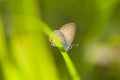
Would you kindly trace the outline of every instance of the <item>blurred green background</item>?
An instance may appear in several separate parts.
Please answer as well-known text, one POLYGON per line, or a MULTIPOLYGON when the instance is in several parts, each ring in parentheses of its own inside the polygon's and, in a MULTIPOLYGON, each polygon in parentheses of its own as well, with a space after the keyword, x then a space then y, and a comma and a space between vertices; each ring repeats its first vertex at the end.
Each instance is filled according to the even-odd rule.
POLYGON ((58 29, 65 24, 70 22, 74 22, 77 26, 77 30, 73 44, 79 44, 78 48, 74 46, 74 47, 68 51, 67 55, 68 54, 74 65, 78 74, 82 80, 120 80, 120 0, 0 0, 0 80, 72 80, 72 79, 66 66, 66 64, 58 48, 51 46, 49 40, 50 31, 58 29))

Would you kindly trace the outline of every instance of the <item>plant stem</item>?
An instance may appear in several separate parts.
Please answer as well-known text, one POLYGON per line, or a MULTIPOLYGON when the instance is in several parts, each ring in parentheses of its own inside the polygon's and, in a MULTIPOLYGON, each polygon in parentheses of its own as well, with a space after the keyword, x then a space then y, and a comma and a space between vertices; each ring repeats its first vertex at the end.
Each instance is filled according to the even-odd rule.
POLYGON ((80 76, 78 75, 76 70, 70 58, 67 53, 68 52, 63 51, 65 52, 61 51, 61 53, 64 59, 69 72, 72 78, 72 80, 81 80, 80 76))

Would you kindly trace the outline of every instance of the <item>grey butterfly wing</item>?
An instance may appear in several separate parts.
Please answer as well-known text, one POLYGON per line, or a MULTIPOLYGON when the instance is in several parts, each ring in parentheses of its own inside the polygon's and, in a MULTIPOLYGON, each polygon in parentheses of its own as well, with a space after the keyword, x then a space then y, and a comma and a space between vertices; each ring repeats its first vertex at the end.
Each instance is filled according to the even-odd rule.
POLYGON ((49 41, 50 41, 52 46, 56 46, 56 45, 52 39, 53 34, 52 36, 53 33, 59 41, 63 44, 67 43, 66 42, 66 39, 63 34, 60 30, 54 30, 51 34, 50 39, 49 37, 49 41))
POLYGON ((75 23, 67 23, 69 24, 65 24, 61 29, 60 27, 60 30, 63 34, 65 36, 66 40, 69 45, 70 46, 74 39, 74 38, 76 31, 76 27, 75 23))
POLYGON ((71 45, 71 44, 73 41, 75 35, 76 29, 76 25, 73 23, 67 23, 69 24, 65 24, 62 28, 59 29, 61 30, 54 30, 52 33, 50 39, 49 37, 49 41, 50 41, 52 46, 56 46, 56 45, 52 39, 53 34, 57 37, 60 42, 62 43, 65 50, 68 51, 71 45))

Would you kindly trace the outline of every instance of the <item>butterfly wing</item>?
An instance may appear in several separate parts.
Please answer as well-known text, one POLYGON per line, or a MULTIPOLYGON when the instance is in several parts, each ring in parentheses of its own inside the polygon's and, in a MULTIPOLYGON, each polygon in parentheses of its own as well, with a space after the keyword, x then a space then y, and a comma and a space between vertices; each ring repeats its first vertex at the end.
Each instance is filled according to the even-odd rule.
POLYGON ((61 29, 60 27, 60 30, 63 34, 65 36, 66 40, 69 45, 70 46, 73 41, 76 31, 76 27, 75 23, 67 23, 69 24, 65 24, 61 29))
POLYGON ((49 41, 50 41, 52 46, 56 46, 56 45, 52 39, 53 33, 63 45, 65 50, 68 51, 71 45, 71 44, 73 41, 75 34, 76 30, 76 26, 75 23, 67 23, 69 24, 65 24, 62 28, 59 29, 61 30, 54 30, 52 33, 50 39, 49 37, 49 41))
POLYGON ((65 44, 66 43, 66 39, 60 30, 55 30, 51 33, 51 35, 49 39, 50 42, 50 41, 52 46, 56 46, 56 44, 54 43, 54 41, 52 40, 52 36, 55 35, 57 39, 63 44, 65 44), (54 34, 52 35, 52 34, 54 34))

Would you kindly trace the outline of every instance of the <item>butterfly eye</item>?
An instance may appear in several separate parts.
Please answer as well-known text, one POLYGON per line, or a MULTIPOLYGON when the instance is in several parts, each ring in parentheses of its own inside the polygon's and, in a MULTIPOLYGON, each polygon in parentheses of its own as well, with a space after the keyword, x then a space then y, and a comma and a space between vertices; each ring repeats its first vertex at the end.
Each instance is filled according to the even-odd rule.
POLYGON ((53 42, 52 38, 50 41, 53 42))
POLYGON ((49 40, 50 42, 54 42, 53 41, 50 37, 49 40))

